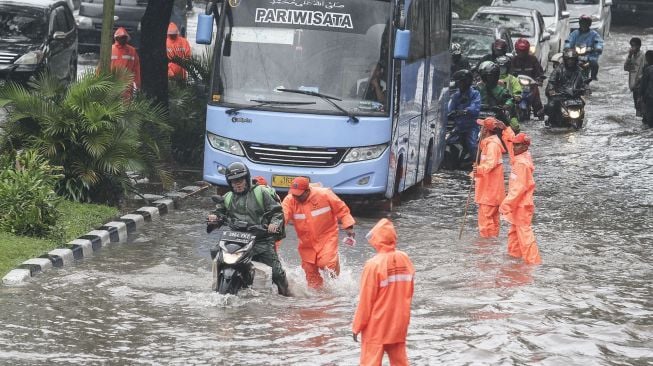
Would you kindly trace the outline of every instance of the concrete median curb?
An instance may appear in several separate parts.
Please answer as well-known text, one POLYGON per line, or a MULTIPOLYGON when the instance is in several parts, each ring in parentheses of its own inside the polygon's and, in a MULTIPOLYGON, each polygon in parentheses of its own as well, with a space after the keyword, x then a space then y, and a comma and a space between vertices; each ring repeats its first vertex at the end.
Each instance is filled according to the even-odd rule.
POLYGON ((68 266, 81 259, 90 257, 104 246, 116 243, 125 242, 130 234, 146 224, 157 220, 160 216, 164 215, 178 207, 179 201, 194 195, 210 187, 209 183, 202 186, 186 186, 179 191, 166 194, 162 198, 152 202, 153 206, 144 206, 128 214, 119 217, 65 244, 63 248, 57 248, 36 258, 28 259, 5 275, 2 280, 3 284, 7 286, 18 285, 42 272, 54 268, 68 266))

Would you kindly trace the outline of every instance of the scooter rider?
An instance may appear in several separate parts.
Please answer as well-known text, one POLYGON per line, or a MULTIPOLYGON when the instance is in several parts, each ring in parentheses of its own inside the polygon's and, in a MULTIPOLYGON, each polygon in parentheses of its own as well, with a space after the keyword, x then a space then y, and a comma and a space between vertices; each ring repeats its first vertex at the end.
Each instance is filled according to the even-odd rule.
POLYGON ((501 112, 497 114, 497 118, 506 124, 510 126, 515 133, 519 133, 519 123, 517 119, 514 115, 514 100, 507 88, 498 84, 500 76, 500 68, 495 62, 489 61, 484 61, 479 66, 479 71, 482 81, 477 86, 481 96, 481 102, 482 106, 495 107, 501 107, 501 112))
POLYGON ((450 48, 451 58, 451 62, 450 75, 453 76, 457 71, 462 70, 470 70, 470 64, 467 58, 462 55, 462 46, 458 43, 452 43, 450 48))
POLYGON ((506 87, 511 94, 515 103, 519 103, 522 97, 522 87, 517 77, 516 77, 509 73, 511 65, 511 61, 510 57, 506 56, 501 56, 497 58, 496 62, 499 67, 500 71, 500 81, 502 82, 504 87, 506 87))
MULTIPOLYGON (((540 86, 544 77, 544 72, 540 63, 535 56, 530 54, 530 44, 528 40, 524 38, 519 38, 515 43, 516 55, 512 58, 511 65, 511 74, 516 76, 521 75, 526 75, 537 81, 540 86)), ((530 101, 531 105, 536 116, 543 117, 544 111, 540 95, 539 88, 531 88, 530 101)))
MULTIPOLYGON (((218 207, 213 214, 208 215, 207 222, 219 222, 219 216, 225 216, 246 222, 250 225, 260 225, 263 214, 270 211, 274 212, 268 225, 268 233, 273 234, 281 232, 284 224, 282 207, 268 192, 258 185, 252 187, 252 182, 250 172, 246 165, 240 162, 234 162, 229 165, 224 173, 232 196, 229 200, 225 200, 225 205, 218 207), (258 196, 263 198, 259 204, 255 189, 260 189, 258 196)), ((257 239, 254 245, 252 260, 266 264, 272 268, 272 281, 277 285, 279 294, 286 296, 290 296, 287 279, 274 247, 274 238, 273 235, 257 239)))
POLYGON ((468 70, 460 70, 452 75, 458 91, 452 95, 447 107, 447 112, 449 117, 454 119, 455 123, 455 132, 463 141, 471 157, 475 157, 478 143, 479 125, 475 123, 480 111, 481 103, 481 97, 479 91, 471 87, 473 82, 473 74, 468 70))
POLYGON ((487 61, 496 61, 497 58, 501 56, 506 56, 508 49, 508 45, 505 40, 501 39, 496 39, 493 43, 491 47, 491 53, 483 57, 480 62, 487 61))
MULTIPOLYGON (((569 98, 568 93, 572 96, 578 96, 584 94, 586 81, 578 64, 578 55, 574 49, 566 49, 563 53, 563 63, 554 70, 550 77, 545 93, 548 98, 548 102, 546 108, 546 113, 550 119, 559 120, 561 111, 560 104, 565 98, 569 98)), ((548 125, 548 119, 545 123, 548 125)))
POLYGON ((591 76, 591 80, 598 80, 597 75, 599 67, 598 62, 599 57, 602 53, 604 44, 603 40, 598 32, 590 28, 593 19, 587 15, 582 15, 579 19, 579 29, 573 31, 565 42, 565 48, 574 48, 577 46, 583 46, 591 47, 592 49, 588 56, 588 60, 590 64, 591 76))

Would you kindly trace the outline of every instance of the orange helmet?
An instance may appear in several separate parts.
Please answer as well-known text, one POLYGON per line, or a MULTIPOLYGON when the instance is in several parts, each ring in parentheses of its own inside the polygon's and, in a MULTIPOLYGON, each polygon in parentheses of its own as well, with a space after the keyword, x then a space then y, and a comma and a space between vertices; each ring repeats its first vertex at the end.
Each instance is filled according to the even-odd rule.
POLYGON ((515 43, 515 49, 518 51, 524 51, 528 52, 530 49, 530 44, 528 40, 524 38, 519 38, 515 43))
POLYGON ((120 27, 115 31, 114 36, 114 38, 127 37, 128 41, 130 38, 130 36, 126 29, 124 27, 120 27))

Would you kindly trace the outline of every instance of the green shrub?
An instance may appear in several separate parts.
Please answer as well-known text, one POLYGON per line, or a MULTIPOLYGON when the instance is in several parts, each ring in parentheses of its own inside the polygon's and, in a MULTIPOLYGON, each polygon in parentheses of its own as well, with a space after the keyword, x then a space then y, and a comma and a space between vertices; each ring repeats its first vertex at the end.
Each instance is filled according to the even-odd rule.
POLYGON ((124 193, 132 188, 126 172, 131 171, 139 172, 151 178, 159 178, 165 182, 170 179, 162 165, 162 157, 169 148, 169 131, 167 114, 163 108, 155 105, 141 97, 127 103, 122 97, 131 77, 122 70, 113 74, 98 74, 90 71, 67 86, 50 74, 41 75, 26 88, 18 84, 9 83, 0 89, 0 107, 7 107, 8 117, 3 129, 2 150, 9 151, 24 148, 34 148, 52 163, 63 167, 64 178, 55 187, 60 195, 75 201, 117 204, 124 193))
POLYGON ((56 174, 59 169, 52 166, 35 152, 31 151, 20 152, 17 156, 5 155, 0 159, 0 230, 20 235, 43 237, 50 234, 58 218, 58 213, 56 206, 59 200, 54 190, 55 184, 63 176, 56 174))

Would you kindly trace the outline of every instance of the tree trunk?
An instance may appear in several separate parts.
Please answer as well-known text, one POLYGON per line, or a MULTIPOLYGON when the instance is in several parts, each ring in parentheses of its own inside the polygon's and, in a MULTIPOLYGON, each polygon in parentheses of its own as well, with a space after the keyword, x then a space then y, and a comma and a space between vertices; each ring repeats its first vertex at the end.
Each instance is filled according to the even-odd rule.
POLYGON ((108 72, 110 69, 112 46, 113 29, 115 6, 115 0, 104 0, 103 5, 103 18, 101 38, 99 69, 104 72, 108 72))
POLYGON ((166 51, 166 45, 167 29, 175 0, 149 0, 146 10, 141 21, 142 32, 139 53, 141 64, 141 74, 142 90, 146 95, 167 108, 168 104, 167 52, 166 51))

